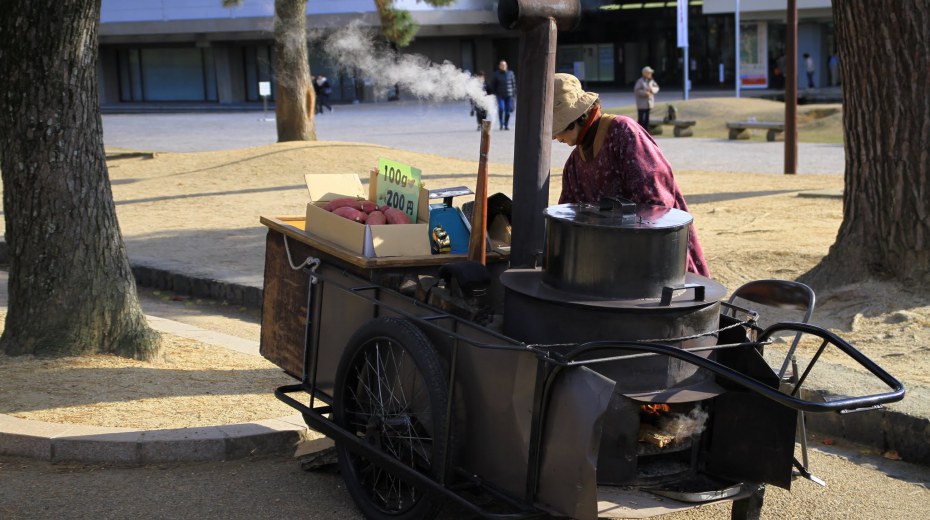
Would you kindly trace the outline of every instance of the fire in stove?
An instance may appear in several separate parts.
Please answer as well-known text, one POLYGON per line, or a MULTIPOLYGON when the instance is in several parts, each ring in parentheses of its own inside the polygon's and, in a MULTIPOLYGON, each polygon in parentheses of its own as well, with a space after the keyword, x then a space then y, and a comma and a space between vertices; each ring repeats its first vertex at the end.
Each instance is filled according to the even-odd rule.
POLYGON ((641 423, 638 441, 662 448, 679 445, 690 440, 701 433, 708 418, 708 414, 702 410, 700 406, 694 406, 688 413, 671 412, 671 407, 666 403, 641 405, 641 423))

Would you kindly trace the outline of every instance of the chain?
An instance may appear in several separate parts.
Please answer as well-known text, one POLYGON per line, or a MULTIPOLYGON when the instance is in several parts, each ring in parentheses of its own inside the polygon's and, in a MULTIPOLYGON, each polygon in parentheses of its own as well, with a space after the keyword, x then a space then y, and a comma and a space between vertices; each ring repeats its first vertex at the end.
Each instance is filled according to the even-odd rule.
MULTIPOLYGON (((632 342, 653 343, 671 343, 684 341, 718 334, 724 331, 738 327, 745 326, 751 326, 755 321, 755 316, 751 316, 750 318, 712 331, 686 336, 670 338, 654 339, 644 339, 632 340, 632 342)), ((570 347, 579 345, 578 341, 573 343, 539 344, 530 344, 526 346, 532 348, 547 349, 557 347, 570 347)))

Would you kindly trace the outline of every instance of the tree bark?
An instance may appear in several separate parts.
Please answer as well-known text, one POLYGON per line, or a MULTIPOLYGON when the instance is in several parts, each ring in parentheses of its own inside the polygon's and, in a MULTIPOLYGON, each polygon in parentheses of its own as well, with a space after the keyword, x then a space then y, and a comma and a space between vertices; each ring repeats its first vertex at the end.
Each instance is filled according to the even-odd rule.
POLYGON ((313 123, 315 98, 311 82, 308 58, 306 30, 306 10, 307 0, 275 0, 274 34, 275 38, 276 102, 276 118, 278 142, 309 140, 317 140, 313 123))
POLYGON ((129 357, 149 358, 158 350, 158 335, 149 328, 138 302, 134 280, 116 218, 104 152, 96 76, 100 0, 67 0, 45 1, 20 0, 6 3, 0 13, 0 140, 6 241, 10 256, 8 313, 0 350, 12 355, 29 354, 52 356, 110 353, 129 357))
POLYGON ((834 0, 833 7, 838 46, 839 65, 843 80, 843 109, 846 165, 845 173, 844 218, 835 243, 820 264, 802 278, 806 283, 821 287, 856 282, 868 276, 921 284, 930 283, 930 94, 930 0, 898 0, 877 5, 869 0, 834 0))

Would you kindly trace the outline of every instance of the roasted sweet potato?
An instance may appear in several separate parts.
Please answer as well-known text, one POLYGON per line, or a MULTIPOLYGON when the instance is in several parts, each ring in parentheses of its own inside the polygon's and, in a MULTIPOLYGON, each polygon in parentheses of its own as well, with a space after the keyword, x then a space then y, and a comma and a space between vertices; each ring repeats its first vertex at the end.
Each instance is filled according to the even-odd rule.
POLYGON ((322 207, 327 211, 333 212, 337 209, 343 207, 350 207, 362 211, 362 201, 352 197, 346 197, 344 198, 334 199, 322 207))
POLYGON ((342 217, 361 223, 365 223, 367 219, 367 214, 357 209, 350 207, 340 207, 333 210, 333 213, 342 217))
POLYGON ((383 211, 388 223, 391 224, 410 224, 411 222, 408 216, 402 211, 398 209, 390 207, 383 211))
POLYGON ((366 223, 370 225, 380 225, 387 224, 387 219, 383 212, 379 210, 375 210, 369 213, 367 218, 366 223))
POLYGON ((362 200, 364 201, 360 201, 360 209, 367 214, 369 214, 379 209, 378 205, 376 203, 366 200, 362 200))

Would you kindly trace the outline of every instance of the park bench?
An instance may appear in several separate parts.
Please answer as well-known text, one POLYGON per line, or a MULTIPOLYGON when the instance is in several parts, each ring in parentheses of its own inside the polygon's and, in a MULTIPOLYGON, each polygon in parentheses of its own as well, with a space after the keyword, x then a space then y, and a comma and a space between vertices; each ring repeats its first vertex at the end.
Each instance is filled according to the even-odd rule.
POLYGON ((783 136, 784 128, 784 122, 742 121, 738 122, 727 122, 726 124, 729 131, 729 140, 744 139, 750 139, 750 134, 749 130, 754 129, 762 129, 767 130, 766 141, 774 141, 783 136))
POLYGON ((649 126, 649 132, 653 135, 661 135, 663 132, 662 125, 670 125, 674 127, 673 134, 676 137, 686 137, 694 135, 691 127, 695 125, 697 121, 683 120, 679 120, 650 121, 649 126))

